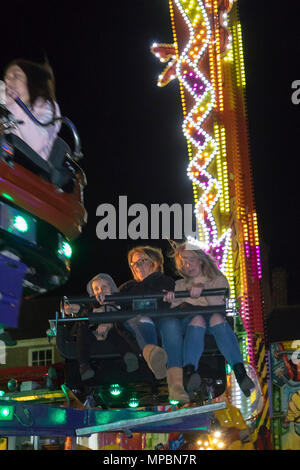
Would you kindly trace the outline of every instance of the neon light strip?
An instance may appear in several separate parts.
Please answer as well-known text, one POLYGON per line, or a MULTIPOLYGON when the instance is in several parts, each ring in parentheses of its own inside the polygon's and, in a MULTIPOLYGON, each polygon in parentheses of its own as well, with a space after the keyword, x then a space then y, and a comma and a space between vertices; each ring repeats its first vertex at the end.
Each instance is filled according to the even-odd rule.
MULTIPOLYGON (((176 31, 174 17, 174 13, 172 0, 169 0, 169 5, 171 21, 173 35, 174 41, 174 45, 176 53, 176 57, 179 57, 178 45, 178 41, 176 31)), ((180 79, 178 79, 180 90, 181 99, 184 117, 186 117, 187 113, 184 91, 184 87, 180 79)), ((193 192, 195 204, 196 206, 199 200, 197 186, 195 182, 192 182, 193 192)), ((193 158, 193 152, 191 143, 189 139, 186 139, 187 143, 188 155, 190 162, 193 158)), ((201 224, 196 216, 197 225, 199 234, 201 231, 201 224)))
POLYGON ((199 70, 198 62, 208 50, 211 37, 211 30, 208 17, 202 1, 174 0, 190 32, 189 40, 177 62, 176 75, 188 93, 194 98, 195 104, 183 121, 183 132, 186 138, 190 142, 193 154, 197 153, 191 160, 187 171, 190 178, 196 186, 202 190, 202 194, 196 204, 195 215, 200 224, 204 238, 202 245, 208 249, 212 246, 216 252, 223 251, 216 256, 220 269, 225 269, 229 246, 229 240, 231 232, 229 228, 218 240, 218 230, 212 211, 219 199, 222 190, 221 183, 206 170, 215 157, 218 151, 217 142, 203 128, 203 123, 216 105, 216 96, 213 86, 199 70))
MULTIPOLYGON (((221 61, 220 35, 219 26, 218 24, 214 29, 215 37, 215 52, 216 62, 217 74, 218 96, 218 110, 220 111, 224 111, 223 86, 222 68, 221 61)), ((218 14, 218 1, 214 0, 213 5, 213 14, 216 18, 218 14)))
POLYGON ((218 144, 219 151, 217 153, 216 159, 217 167, 218 181, 221 182, 222 188, 220 199, 220 212, 223 213, 229 214, 230 210, 229 201, 229 190, 228 175, 227 162, 226 141, 226 137, 225 130, 224 126, 219 126, 216 122, 214 125, 214 135, 216 140, 218 144))
POLYGON ((226 138, 225 127, 221 125, 221 142, 220 149, 221 147, 222 165, 222 193, 224 201, 224 212, 228 214, 230 212, 229 201, 229 191, 228 174, 227 161, 226 142, 226 138))
POLYGON ((262 276, 261 259, 260 252, 260 248, 258 230, 257 216, 256 212, 253 212, 252 217, 253 224, 254 228, 254 238, 256 254, 256 259, 258 274, 258 276, 261 280, 262 276))
POLYGON ((246 85, 245 73, 244 62, 243 50, 242 41, 242 33, 241 24, 239 23, 237 23, 237 35, 238 39, 239 57, 240 70, 241 78, 241 83, 244 88, 246 85))
POLYGON ((242 32, 240 23, 236 23, 233 28, 234 48, 234 59, 236 66, 236 70, 237 86, 240 87, 245 87, 246 85, 245 73, 244 62, 243 50, 242 41, 242 32))

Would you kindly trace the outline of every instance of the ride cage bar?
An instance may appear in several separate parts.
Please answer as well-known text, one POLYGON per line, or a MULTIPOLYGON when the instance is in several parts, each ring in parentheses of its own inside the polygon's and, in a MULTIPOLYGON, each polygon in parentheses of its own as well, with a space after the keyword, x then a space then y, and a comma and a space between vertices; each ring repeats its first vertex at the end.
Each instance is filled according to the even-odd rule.
MULTIPOLYGON (((72 298, 63 297, 61 305, 61 312, 64 318, 56 318, 57 322, 87 321, 91 324, 100 322, 103 323, 117 321, 124 321, 136 316, 146 315, 152 318, 171 316, 182 317, 190 314, 194 315, 198 313, 205 314, 220 313, 226 315, 227 307, 227 303, 221 305, 195 306, 187 307, 180 309, 161 309, 153 311, 148 309, 126 310, 117 310, 114 312, 105 312, 95 313, 82 317, 65 317, 64 304, 83 304, 88 305, 95 304, 99 305, 98 301, 94 297, 70 297, 72 298)), ((161 293, 157 294, 146 294, 140 295, 118 294, 107 295, 105 299, 108 303, 125 301, 162 299, 165 294, 161 293)), ((229 296, 229 288, 223 288, 221 289, 202 290, 201 296, 229 296)), ((189 291, 179 291, 175 292, 175 299, 189 297, 189 291)))

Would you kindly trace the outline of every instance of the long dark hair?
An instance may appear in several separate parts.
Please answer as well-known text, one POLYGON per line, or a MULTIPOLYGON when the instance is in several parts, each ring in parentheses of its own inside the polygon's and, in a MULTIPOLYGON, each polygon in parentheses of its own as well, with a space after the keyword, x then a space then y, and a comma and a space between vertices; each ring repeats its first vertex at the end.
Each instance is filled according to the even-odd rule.
POLYGON ((12 61, 5 67, 4 75, 11 66, 16 65, 22 69, 26 76, 27 80, 27 84, 30 100, 30 104, 32 108, 38 98, 42 98, 46 101, 49 101, 52 105, 54 111, 54 104, 56 100, 55 93, 55 84, 54 75, 51 67, 47 61, 43 64, 39 64, 25 59, 16 59, 12 61))

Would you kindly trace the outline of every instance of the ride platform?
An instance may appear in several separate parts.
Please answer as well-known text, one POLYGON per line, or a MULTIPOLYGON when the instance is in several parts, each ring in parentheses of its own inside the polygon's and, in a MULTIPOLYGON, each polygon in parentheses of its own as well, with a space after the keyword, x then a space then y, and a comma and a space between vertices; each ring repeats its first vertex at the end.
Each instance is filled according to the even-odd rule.
POLYGON ((170 411, 163 411, 120 409, 112 410, 67 408, 41 404, 29 404, 20 401, 10 400, 0 400, 0 434, 7 436, 72 436, 77 437, 88 436, 94 433, 103 432, 124 432, 128 434, 140 432, 158 433, 180 431, 204 431, 209 433, 215 412, 226 408, 226 402, 218 402, 200 406, 196 406, 170 411))

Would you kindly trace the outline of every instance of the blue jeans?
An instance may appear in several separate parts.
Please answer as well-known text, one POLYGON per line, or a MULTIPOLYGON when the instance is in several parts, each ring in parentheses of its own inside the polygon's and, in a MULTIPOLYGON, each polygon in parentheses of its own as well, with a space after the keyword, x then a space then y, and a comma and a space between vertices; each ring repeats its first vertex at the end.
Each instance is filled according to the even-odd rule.
POLYGON ((126 328, 134 335, 139 346, 142 351, 147 344, 151 344, 158 345, 159 341, 157 332, 157 328, 155 324, 151 318, 139 315, 136 316, 124 322, 125 329, 126 328))
POLYGON ((158 320, 157 322, 161 337, 163 347, 167 353, 168 357, 167 368, 174 367, 174 366, 181 367, 191 364, 197 369, 199 361, 204 349, 204 344, 205 334, 212 334, 221 353, 232 367, 236 363, 243 361, 238 342, 233 330, 228 323, 225 318, 223 323, 218 324, 214 326, 209 326, 209 320, 212 315, 205 315, 206 327, 199 326, 190 324, 193 317, 178 318, 172 317, 166 317, 158 320))

